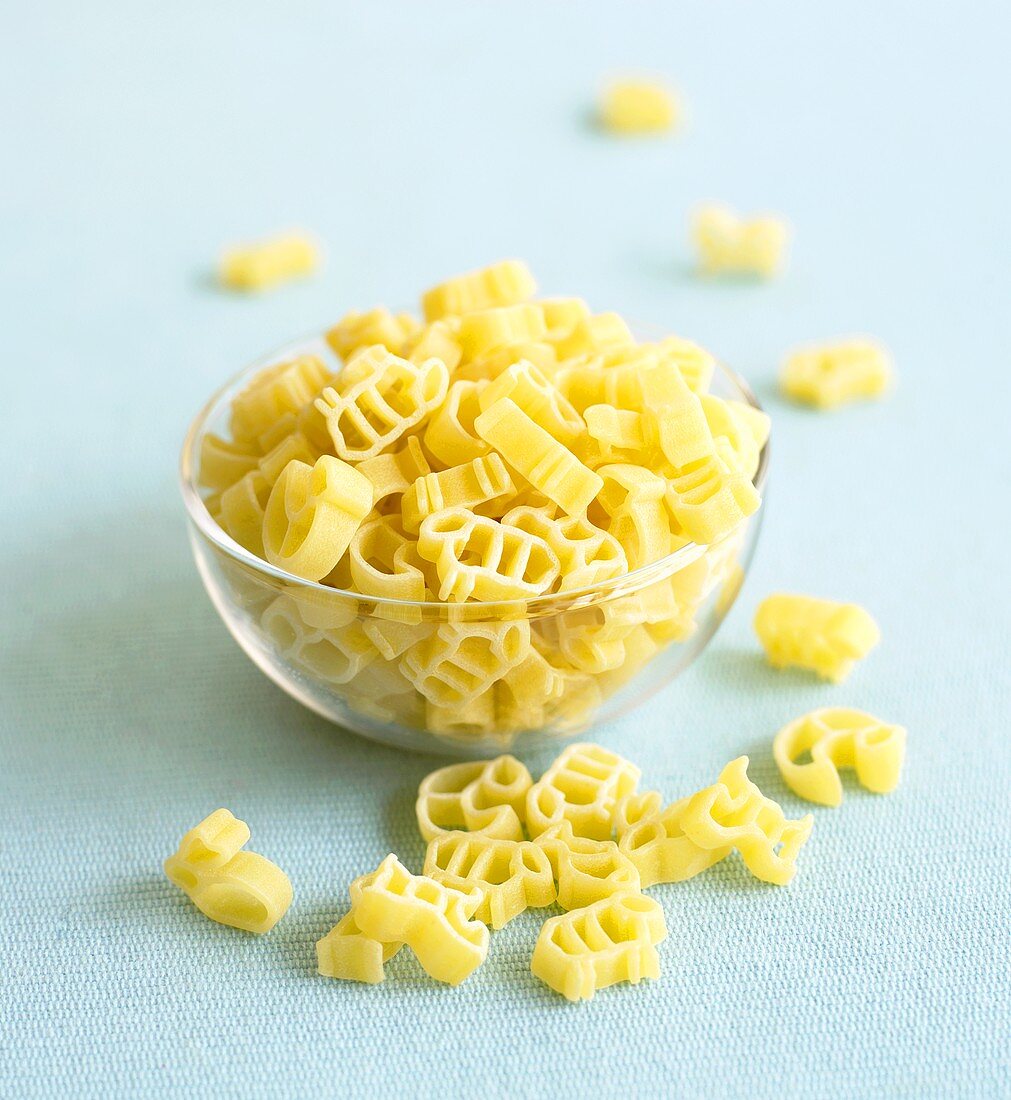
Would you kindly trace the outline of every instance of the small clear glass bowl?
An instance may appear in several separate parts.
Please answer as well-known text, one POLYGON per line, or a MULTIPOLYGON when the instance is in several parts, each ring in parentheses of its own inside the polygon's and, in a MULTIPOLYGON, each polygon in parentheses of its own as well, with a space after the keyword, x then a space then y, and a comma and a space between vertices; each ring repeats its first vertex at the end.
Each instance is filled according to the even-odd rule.
MULTIPOLYGON (((371 740, 419 751, 466 757, 533 751, 577 737, 630 711, 672 681, 702 651, 733 604, 750 563, 761 526, 762 509, 710 547, 689 544, 665 558, 610 581, 578 591, 494 604, 413 602, 366 597, 300 579, 256 557, 233 540, 207 511, 198 483, 200 447, 208 432, 227 436, 231 400, 264 368, 300 355, 317 355, 335 371, 341 366, 320 335, 290 343, 239 372, 209 400, 190 426, 181 455, 181 487, 188 514, 190 540, 196 563, 211 600, 240 647, 269 678, 312 711, 371 740)), ((752 391, 735 373, 718 363, 710 392, 761 408, 752 391)), ((766 442, 754 480, 760 493, 766 487, 769 453, 766 442)))

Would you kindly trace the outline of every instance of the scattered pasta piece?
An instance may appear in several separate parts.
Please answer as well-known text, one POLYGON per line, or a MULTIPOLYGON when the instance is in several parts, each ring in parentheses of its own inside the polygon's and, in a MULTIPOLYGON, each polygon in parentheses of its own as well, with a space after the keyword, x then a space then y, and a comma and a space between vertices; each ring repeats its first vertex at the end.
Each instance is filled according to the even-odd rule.
POLYGON ((781 392, 797 401, 821 409, 829 409, 857 400, 878 398, 889 389, 892 379, 892 369, 888 353, 878 344, 868 339, 853 339, 835 343, 819 345, 794 352, 786 359, 780 377, 781 392))
POLYGON ((529 907, 543 907, 551 904, 556 897, 551 863, 542 846, 525 841, 498 839, 477 833, 449 832, 435 837, 428 846, 424 868, 425 875, 447 886, 466 893, 477 888, 483 899, 474 913, 474 918, 499 929, 529 907))
POLYGON ((328 934, 316 943, 318 971, 322 976, 371 984, 381 983, 385 979, 384 965, 402 949, 403 943, 384 943, 365 936, 357 925, 353 911, 347 913, 328 934))
POLYGON ((563 819, 536 836, 534 843, 546 853, 558 886, 557 899, 560 906, 567 910, 581 908, 619 892, 640 891, 640 876, 634 864, 612 840, 595 840, 574 835, 571 822, 563 819))
POLYGON ((746 219, 740 218, 728 208, 718 205, 708 205, 696 210, 692 229, 700 270, 707 275, 734 274, 769 278, 779 273, 784 265, 788 236, 787 224, 782 220, 769 215, 746 219))
POLYGON ((170 881, 184 891, 203 914, 215 922, 258 934, 269 932, 289 908, 293 895, 290 881, 281 869, 261 855, 241 850, 250 838, 249 827, 225 809, 220 809, 213 812, 184 836, 176 853, 165 861, 164 870, 170 881))
POLYGON ((320 264, 320 254, 317 246, 311 238, 302 233, 288 233, 254 243, 237 246, 226 251, 220 260, 219 275, 221 283, 228 288, 244 291, 261 291, 290 280, 312 274, 320 264))
POLYGON ((810 814, 799 820, 788 820, 777 803, 765 797, 747 775, 748 757, 742 755, 724 768, 717 783, 692 795, 679 811, 680 828, 690 842, 711 853, 720 852, 719 859, 734 847, 740 852, 748 869, 759 879, 778 885, 788 885, 795 875, 797 854, 809 838, 814 821, 810 814))
POLYGON ((532 972, 546 984, 573 1002, 592 998, 596 991, 620 982, 636 984, 644 977, 659 978, 659 959, 655 945, 666 938, 667 931, 662 909, 655 901, 638 893, 624 893, 611 896, 590 906, 551 918, 542 927, 531 962, 532 972))
POLYGON ((730 846, 706 848, 695 843, 685 834, 682 824, 682 816, 688 804, 689 799, 681 799, 665 809, 644 815, 640 820, 622 833, 619 842, 619 848, 637 869, 644 889, 659 883, 669 883, 687 880, 724 858, 731 850, 730 846))
POLYGON ((898 786, 905 753, 906 731, 902 727, 884 722, 862 711, 845 708, 824 708, 809 713, 786 725, 776 736, 773 743, 774 758, 784 780, 793 792, 806 800, 828 806, 837 806, 842 803, 843 791, 838 769, 845 767, 853 768, 862 787, 877 793, 889 793, 898 786), (806 762, 799 762, 806 753, 811 758, 806 762))
POLYGON ((762 600, 755 617, 755 629, 771 664, 778 669, 793 666, 812 670, 823 678, 838 683, 846 679, 857 661, 866 656, 881 639, 878 627, 868 612, 859 606, 799 595, 777 594, 762 600))
POLYGON ((421 835, 428 842, 453 831, 466 830, 493 838, 519 841, 523 839, 527 794, 532 784, 532 777, 526 767, 512 756, 504 755, 487 762, 479 761, 450 765, 432 773, 421 783, 416 803, 416 814, 421 835))
POLYGON ((407 943, 429 976, 448 984, 458 985, 484 961, 488 951, 489 935, 487 926, 471 917, 483 900, 479 889, 464 894, 424 876, 413 876, 392 853, 384 860, 375 874, 355 881, 351 887, 352 910, 356 924, 367 937, 385 943, 407 943))
POLYGON ((655 134, 669 131, 677 124, 679 115, 678 104, 672 92, 661 84, 644 81, 623 80, 614 82, 605 88, 600 105, 600 121, 603 127, 613 133, 627 135, 655 134))

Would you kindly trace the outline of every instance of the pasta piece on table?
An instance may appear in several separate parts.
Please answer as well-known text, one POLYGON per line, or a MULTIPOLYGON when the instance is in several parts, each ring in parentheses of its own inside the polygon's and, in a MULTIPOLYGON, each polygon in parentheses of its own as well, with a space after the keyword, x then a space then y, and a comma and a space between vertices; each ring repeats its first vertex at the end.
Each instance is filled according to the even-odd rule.
POLYGON ((557 885, 557 899, 560 906, 568 911, 589 905, 618 892, 639 891, 641 887, 639 872, 634 864, 612 840, 596 840, 574 835, 571 821, 561 820, 538 835, 533 842, 545 852, 557 885))
POLYGON ((620 835, 619 848, 637 868, 643 890, 659 883, 669 883, 687 880, 724 858, 733 849, 730 845, 714 848, 705 848, 692 841, 684 832, 681 819, 689 800, 681 799, 665 809, 646 814, 620 835))
POLYGON ((429 842, 440 835, 465 829, 488 837, 519 841, 523 838, 527 794, 532 784, 532 778, 526 767, 513 756, 504 755, 489 761, 476 761, 450 765, 428 775, 419 787, 415 809, 422 838, 429 842))
POLYGON ((834 343, 819 345, 794 352, 786 359, 779 379, 783 393, 797 401, 822 409, 829 409, 856 400, 877 398, 887 391, 892 382, 892 369, 889 356, 883 347, 869 339, 853 339, 834 343))
POLYGON ((319 249, 313 240, 303 233, 292 232, 259 241, 230 248, 222 256, 219 267, 219 279, 224 286, 243 291, 260 291, 297 278, 312 274, 320 264, 319 249))
POLYGON ((729 209, 718 205, 708 205, 697 210, 693 222, 693 233, 701 271, 706 274, 753 275, 767 279, 779 273, 784 264, 788 235, 786 223, 781 219, 767 215, 748 219, 741 219, 729 209))
POLYGON ((603 127, 615 134, 630 135, 659 134, 671 130, 678 121, 678 105, 672 92, 660 83, 638 80, 622 80, 611 83, 604 91, 600 106, 600 121, 603 127))

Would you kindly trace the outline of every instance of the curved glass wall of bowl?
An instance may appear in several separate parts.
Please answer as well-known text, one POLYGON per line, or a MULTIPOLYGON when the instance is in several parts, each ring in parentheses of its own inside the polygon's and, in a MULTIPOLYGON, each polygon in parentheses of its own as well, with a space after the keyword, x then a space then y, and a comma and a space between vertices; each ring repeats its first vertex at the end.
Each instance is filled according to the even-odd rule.
MULTIPOLYGON (((194 558, 211 600, 240 647, 267 676, 305 706, 333 722, 376 741, 413 750, 474 757, 554 747, 622 716, 671 682, 702 652, 733 604, 752 558, 761 524, 763 509, 712 546, 688 545, 668 557, 608 582, 573 592, 499 604, 416 602, 369 598, 303 580, 275 568, 235 543, 210 516, 197 482, 201 443, 208 432, 227 437, 230 402, 260 370, 298 355, 318 355, 335 371, 341 365, 320 336, 294 342, 248 366, 214 395, 193 422, 182 450, 181 479, 194 558)), ((745 382, 719 364, 710 392, 761 407, 745 382)), ((760 492, 766 487, 769 451, 766 443, 754 481, 760 492)), ((641 327, 642 339, 656 337, 641 327)))

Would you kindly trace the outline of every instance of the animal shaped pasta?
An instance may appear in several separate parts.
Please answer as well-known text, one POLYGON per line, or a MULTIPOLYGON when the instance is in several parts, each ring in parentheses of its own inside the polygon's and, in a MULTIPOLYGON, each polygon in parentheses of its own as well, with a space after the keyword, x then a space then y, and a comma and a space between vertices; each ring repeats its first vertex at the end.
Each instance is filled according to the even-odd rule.
POLYGON ((669 511, 684 533, 696 542, 709 544, 714 543, 727 534, 758 509, 760 498, 751 481, 731 469, 714 453, 677 469, 668 483, 666 500, 669 511))
POLYGON ((452 889, 424 876, 413 876, 392 853, 385 858, 375 874, 355 881, 351 887, 352 910, 355 922, 365 936, 384 943, 407 943, 429 976, 448 984, 457 985, 481 965, 487 955, 489 936, 487 926, 471 917, 483 900, 479 889, 465 893, 452 889))
POLYGON ((405 531, 416 533, 425 518, 450 509, 474 509, 483 504, 513 494, 515 490, 507 469, 498 454, 492 453, 486 456, 479 456, 464 464, 419 477, 404 494, 401 503, 401 519, 405 531))
POLYGON ((356 924, 353 911, 349 911, 316 945, 318 971, 322 976, 373 984, 384 981, 384 965, 399 952, 404 943, 385 943, 367 937, 356 924))
POLYGON ((389 310, 379 307, 364 313, 354 310, 345 315, 338 323, 325 334, 327 342, 338 356, 348 361, 359 349, 380 345, 393 353, 399 353, 408 338, 420 328, 417 322, 410 314, 392 315, 389 310))
POLYGON ((902 727, 884 722, 862 711, 846 708, 823 708, 809 713, 788 724, 779 731, 773 742, 773 754, 784 781, 801 798, 827 806, 838 806, 842 801, 843 793, 839 768, 854 768, 860 785, 875 793, 889 793, 898 786, 905 752, 906 732, 902 727), (811 759, 802 763, 799 758, 808 753, 811 759))
POLYGON ((747 777, 748 757, 742 755, 723 768, 717 783, 689 797, 680 812, 680 826, 688 840, 710 852, 725 852, 734 847, 740 852, 748 869, 758 878, 777 885, 787 885, 796 874, 796 855, 809 838, 814 822, 810 814, 799 820, 788 820, 777 803, 763 795, 747 777))
POLYGON ((557 884, 557 898, 559 906, 568 910, 580 908, 622 891, 639 891, 641 887, 638 869, 612 840, 595 840, 574 835, 572 823, 567 820, 561 820, 538 835, 534 842, 546 855, 557 884))
POLYGON ((290 882, 282 870, 262 855, 242 850, 251 836, 248 826, 225 809, 219 809, 209 815, 183 837, 176 853, 165 861, 164 870, 170 881, 184 891, 202 913, 213 921, 258 934, 268 933, 287 911, 293 896, 290 882))
MULTIPOLYGON (((643 888, 648 888, 656 884, 683 881, 692 877, 724 858, 731 850, 731 845, 707 849, 695 843, 684 831, 681 818, 690 800, 681 799, 665 809, 643 814, 637 822, 627 826, 621 822, 618 847, 636 868, 643 888)), ((629 807, 622 807, 622 818, 629 807)))
POLYGON ((493 838, 479 833, 449 832, 435 837, 429 844, 424 865, 424 874, 440 883, 466 893, 476 889, 482 894, 482 901, 474 912, 474 918, 499 929, 528 907, 545 907, 555 900, 552 866, 543 847, 529 842, 493 838))
POLYGON ((743 220, 727 207, 708 204, 697 211, 693 221, 693 235, 701 271, 706 274, 745 274, 768 278, 777 274, 784 264, 788 235, 787 227, 784 221, 769 215, 743 220))
POLYGON ((611 83, 604 91, 600 106, 600 122, 605 129, 620 135, 658 134, 669 130, 676 124, 678 113, 677 104, 672 92, 659 83, 638 80, 624 80, 611 83))
POLYGON ((284 282, 313 273, 321 261, 316 243, 303 233, 286 233, 254 243, 241 245, 228 249, 221 258, 218 277, 224 286, 241 291, 258 291, 267 289, 284 282))
POLYGON ((523 839, 523 825, 526 815, 526 798, 533 781, 530 773, 522 763, 512 756, 504 755, 487 762, 479 761, 450 765, 431 773, 420 785, 416 805, 416 812, 420 833, 427 842, 441 835, 460 830, 466 830, 493 838, 519 841, 523 839))
POLYGON ((857 661, 865 657, 881 638, 878 628, 870 614, 857 605, 792 594, 777 594, 763 599, 757 611, 754 626, 771 666, 778 668, 794 666, 811 670, 823 678, 838 683, 846 679, 857 661))
POLYGON ((663 911, 656 901, 639 893, 618 893, 587 907, 549 919, 542 928, 533 953, 531 969, 538 978, 571 1001, 590 1000, 598 990, 620 982, 636 984, 643 978, 659 978, 659 958, 655 946, 667 936, 663 911))
POLYGON ((536 284, 525 264, 516 260, 508 260, 446 281, 425 292, 422 297, 422 306, 426 320, 432 322, 448 315, 460 315, 475 311, 521 303, 532 297, 536 290, 536 284))
POLYGON ((889 356, 883 347, 869 339, 854 339, 819 345, 794 352, 785 361, 779 378, 783 393, 797 401, 821 409, 828 409, 857 400, 877 398, 887 391, 892 382, 892 369, 889 356))
POLYGON ((531 836, 535 838, 552 826, 564 820, 570 823, 575 835, 598 840, 609 840, 611 836, 613 812, 618 801, 635 791, 641 774, 637 767, 617 754, 593 744, 579 743, 567 747, 526 795, 526 823, 531 836))

